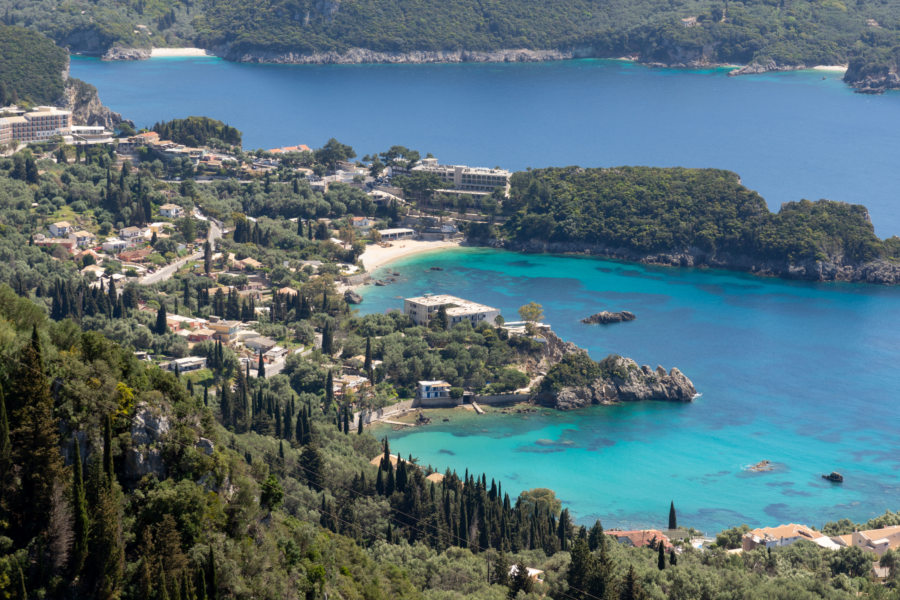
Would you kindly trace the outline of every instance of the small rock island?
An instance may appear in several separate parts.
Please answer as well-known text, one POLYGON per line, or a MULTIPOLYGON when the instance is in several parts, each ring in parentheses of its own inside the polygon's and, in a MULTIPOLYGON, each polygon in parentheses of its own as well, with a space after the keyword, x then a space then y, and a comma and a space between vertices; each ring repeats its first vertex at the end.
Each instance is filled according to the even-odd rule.
POLYGON ((607 324, 631 321, 635 320, 636 316, 632 313, 628 311, 613 312, 607 311, 602 311, 600 312, 585 318, 581 322, 585 324, 607 324))

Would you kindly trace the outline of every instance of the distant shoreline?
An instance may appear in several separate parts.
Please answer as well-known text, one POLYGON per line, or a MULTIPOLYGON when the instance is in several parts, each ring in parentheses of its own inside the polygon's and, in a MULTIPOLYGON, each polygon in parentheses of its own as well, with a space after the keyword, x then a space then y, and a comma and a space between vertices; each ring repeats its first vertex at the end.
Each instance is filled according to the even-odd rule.
POLYGON ((202 48, 190 47, 183 47, 179 48, 153 48, 150 52, 150 58, 192 57, 200 57, 215 56, 210 52, 202 48))

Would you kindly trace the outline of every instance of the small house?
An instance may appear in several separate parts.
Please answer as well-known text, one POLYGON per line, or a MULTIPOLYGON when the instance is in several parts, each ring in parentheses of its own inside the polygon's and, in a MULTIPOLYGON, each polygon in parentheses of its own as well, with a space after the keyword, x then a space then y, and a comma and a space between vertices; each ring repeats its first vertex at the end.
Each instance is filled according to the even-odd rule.
POLYGON ((160 216, 168 218, 180 218, 184 216, 184 209, 180 206, 170 203, 161 205, 159 211, 160 216))
POLYGON ((61 237, 68 237, 73 230, 73 228, 69 222, 65 221, 61 221, 51 224, 49 227, 49 231, 52 237, 60 238, 61 237))

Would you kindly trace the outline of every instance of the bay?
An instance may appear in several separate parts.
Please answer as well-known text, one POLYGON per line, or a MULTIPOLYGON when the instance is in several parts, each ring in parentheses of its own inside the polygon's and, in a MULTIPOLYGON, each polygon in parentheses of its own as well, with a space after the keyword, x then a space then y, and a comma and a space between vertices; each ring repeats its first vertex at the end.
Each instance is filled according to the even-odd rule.
POLYGON ((512 495, 534 487, 551 487, 582 523, 601 518, 606 526, 665 526, 669 501, 674 499, 681 523, 712 532, 738 524, 769 525, 796 521, 816 525, 843 517, 862 520, 900 507, 900 405, 897 401, 900 388, 900 290, 894 288, 790 282, 719 271, 648 267, 590 258, 519 254, 487 249, 465 249, 417 256, 385 268, 401 275, 394 285, 364 288, 363 314, 402 308, 402 298, 427 292, 453 294, 498 307, 507 319, 516 318, 516 309, 529 300, 543 304, 546 319, 560 336, 589 350, 595 360, 616 352, 651 366, 680 367, 703 395, 692 404, 646 403, 563 412, 547 410, 529 414, 471 416, 453 410, 448 424, 437 418, 428 427, 399 431, 378 429, 403 456, 410 454, 439 469, 468 470, 498 478, 512 495), (608 326, 584 325, 579 320, 602 309, 633 311, 636 321, 608 326), (753 474, 744 468, 766 458, 776 464, 773 472, 753 474), (835 469, 846 476, 844 485, 831 484, 820 477, 835 469))
MULTIPOLYGON (((653 268, 587 258, 519 255, 494 250, 466 249, 417 257, 390 266, 402 275, 398 284, 364 290, 363 313, 402 307, 400 298, 429 291, 452 293, 500 307, 509 318, 525 301, 539 301, 555 330, 600 358, 613 351, 645 363, 680 367, 704 395, 691 405, 652 403, 522 415, 459 416, 411 432, 384 431, 394 448, 437 467, 489 472, 512 494, 539 485, 553 488, 582 523, 600 517, 607 526, 663 526, 671 499, 678 507, 681 523, 713 531, 745 522, 752 525, 797 521, 815 524, 845 516, 860 521, 900 505, 900 370, 900 291, 892 288, 778 281, 725 272, 653 268), (602 309, 635 311, 637 321, 608 327, 581 325, 579 319, 602 309), (765 458, 777 464, 774 472, 753 475, 743 468, 765 458), (844 485, 826 483, 819 475, 835 469, 846 474, 844 485)), ((287 66, 234 64, 212 58, 166 59, 116 63, 73 57, 71 74, 98 86, 103 102, 143 126, 175 117, 206 114, 242 129, 246 148, 305 143, 315 148, 333 136, 366 154, 398 143, 436 154, 444 162, 520 168, 570 164, 601 166, 629 164, 726 168, 737 172, 776 209, 783 201, 823 197, 868 205, 879 236, 900 234, 900 208, 897 204, 900 94, 860 97, 840 82, 838 74, 809 71, 729 78, 724 69, 697 71, 651 69, 620 61, 591 60, 530 64, 287 66)))
POLYGON ((646 165, 725 168, 740 173, 745 184, 761 193, 774 211, 785 201, 826 198, 867 205, 879 236, 900 235, 900 169, 896 168, 900 149, 900 93, 866 96, 853 93, 834 72, 804 71, 729 78, 726 69, 696 70, 654 69, 622 61, 596 60, 509 64, 394 65, 265 65, 232 63, 215 58, 163 58, 134 62, 107 62, 73 56, 71 74, 97 86, 104 103, 142 126, 177 117, 204 115, 224 120, 244 132, 245 148, 266 148, 303 143, 316 148, 332 137, 352 145, 360 156, 400 144, 434 154, 443 162, 518 169, 575 164, 586 166, 646 165))

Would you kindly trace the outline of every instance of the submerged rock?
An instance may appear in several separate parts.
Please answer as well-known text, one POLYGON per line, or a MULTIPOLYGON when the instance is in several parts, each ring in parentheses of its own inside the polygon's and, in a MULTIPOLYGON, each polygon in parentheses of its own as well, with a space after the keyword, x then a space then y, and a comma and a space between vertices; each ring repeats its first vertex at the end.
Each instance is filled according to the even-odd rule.
POLYGON ((582 320, 582 323, 589 324, 606 324, 630 321, 635 320, 636 316, 632 313, 628 311, 613 312, 607 311, 601 311, 582 320))

